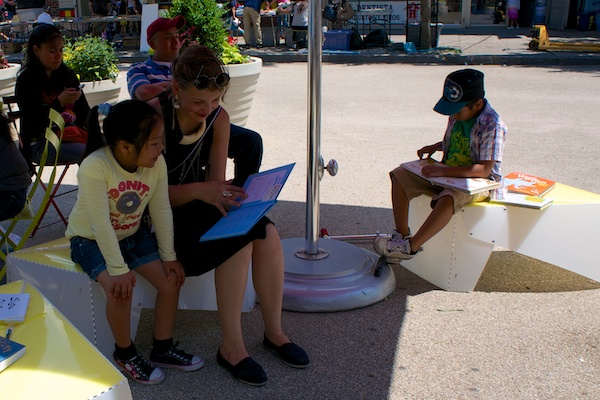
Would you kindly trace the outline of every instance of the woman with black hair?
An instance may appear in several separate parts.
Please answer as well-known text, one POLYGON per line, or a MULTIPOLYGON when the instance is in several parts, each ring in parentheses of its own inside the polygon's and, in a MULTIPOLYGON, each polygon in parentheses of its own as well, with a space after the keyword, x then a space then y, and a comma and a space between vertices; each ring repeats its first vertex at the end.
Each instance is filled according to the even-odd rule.
MULTIPOLYGON (((80 83, 75 73, 63 63, 63 39, 60 29, 53 25, 43 24, 33 30, 28 43, 22 70, 17 79, 15 92, 21 115, 21 135, 23 142, 23 154, 28 162, 39 162, 44 148, 44 133, 48 123, 49 108, 52 108, 61 113, 71 128, 65 130, 59 153, 59 163, 77 163, 82 160, 87 140, 85 125, 90 108, 84 94, 79 87, 80 83)), ((54 149, 50 147, 48 157, 49 161, 54 159, 54 149)))

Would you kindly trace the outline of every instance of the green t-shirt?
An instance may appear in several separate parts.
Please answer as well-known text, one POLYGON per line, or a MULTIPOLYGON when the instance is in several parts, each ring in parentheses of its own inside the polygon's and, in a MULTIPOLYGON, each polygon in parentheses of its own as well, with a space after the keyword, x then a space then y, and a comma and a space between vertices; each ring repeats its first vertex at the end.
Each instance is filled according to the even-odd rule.
POLYGON ((444 163, 449 166, 468 166, 473 165, 473 161, 470 155, 470 133, 472 128, 476 121, 476 117, 475 117, 467 121, 457 121, 453 126, 450 138, 450 143, 446 153, 444 163))

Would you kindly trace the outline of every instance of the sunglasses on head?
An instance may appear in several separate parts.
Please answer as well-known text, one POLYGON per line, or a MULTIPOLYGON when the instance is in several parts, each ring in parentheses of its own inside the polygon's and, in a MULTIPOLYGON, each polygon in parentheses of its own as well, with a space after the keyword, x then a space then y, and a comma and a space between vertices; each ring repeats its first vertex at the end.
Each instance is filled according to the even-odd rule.
POLYGON ((213 77, 210 77, 206 75, 202 75, 203 67, 202 67, 195 79, 193 83, 195 87, 199 90, 205 90, 210 86, 211 80, 217 88, 222 88, 228 85, 230 77, 226 72, 222 72, 213 77))

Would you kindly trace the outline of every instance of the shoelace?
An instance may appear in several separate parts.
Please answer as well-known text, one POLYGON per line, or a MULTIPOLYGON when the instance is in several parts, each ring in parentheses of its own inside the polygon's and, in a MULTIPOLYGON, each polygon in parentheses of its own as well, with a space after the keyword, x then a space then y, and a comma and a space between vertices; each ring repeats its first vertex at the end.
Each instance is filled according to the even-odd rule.
POLYGON ((149 362, 139 355, 138 355, 131 360, 127 362, 133 367, 133 371, 137 374, 143 379, 148 379, 154 370, 155 368, 149 362))
POLYGON ((180 342, 176 342, 167 353, 169 355, 177 359, 182 362, 186 363, 190 363, 191 361, 192 356, 188 354, 184 351, 176 348, 176 347, 179 343, 180 342))

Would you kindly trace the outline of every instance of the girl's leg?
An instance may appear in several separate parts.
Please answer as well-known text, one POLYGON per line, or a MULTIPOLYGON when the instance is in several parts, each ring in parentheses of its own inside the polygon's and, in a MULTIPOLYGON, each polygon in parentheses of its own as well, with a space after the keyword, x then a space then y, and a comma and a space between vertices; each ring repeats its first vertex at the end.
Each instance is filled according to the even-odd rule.
POLYGON ((134 270, 151 283, 157 290, 157 296, 155 302, 155 325, 154 338, 158 340, 172 339, 179 295, 179 288, 176 283, 176 278, 175 273, 171 272, 170 280, 168 280, 160 260, 156 260, 147 264, 144 264, 134 270))
POLYGON ((104 270, 98 275, 97 280, 102 286, 105 292, 107 298, 106 311, 106 315, 113 334, 116 345, 121 348, 127 348, 132 344, 130 332, 131 299, 125 302, 119 300, 115 300, 110 292, 110 284, 108 271, 104 270))
POLYGON ((219 320, 222 332, 222 340, 219 351, 223 358, 233 365, 237 364, 242 360, 249 356, 244 343, 241 324, 241 313, 243 302, 243 298, 247 282, 249 261, 252 253, 252 244, 249 244, 227 260, 215 270, 215 282, 218 312, 219 320))
POLYGON ((276 229, 271 223, 266 226, 266 236, 264 240, 254 240, 254 250, 252 259, 253 263, 252 268, 254 286, 260 302, 260 306, 265 326, 265 334, 270 341, 277 346, 290 342, 290 340, 283 331, 281 323, 283 295, 284 267, 284 257, 279 236, 276 229))

